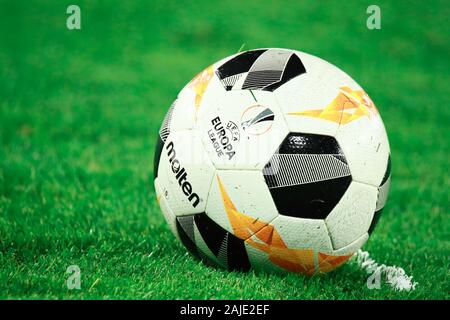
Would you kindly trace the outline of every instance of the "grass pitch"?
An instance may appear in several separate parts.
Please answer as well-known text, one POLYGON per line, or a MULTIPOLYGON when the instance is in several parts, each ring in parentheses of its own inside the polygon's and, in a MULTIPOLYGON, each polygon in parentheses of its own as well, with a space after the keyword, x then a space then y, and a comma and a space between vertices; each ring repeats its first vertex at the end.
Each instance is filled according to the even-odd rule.
POLYGON ((213 2, 76 1, 81 8, 81 30, 69 31, 66 27, 66 3, 55 1, 2 1, 0 8, 0 141, 0 298, 64 298, 159 299, 182 298, 213 299, 380 299, 449 299, 450 230, 449 219, 449 57, 450 49, 448 19, 450 12, 447 1, 424 1, 419 3, 378 1, 382 15, 382 30, 367 30, 366 25, 368 2, 317 1, 273 2, 213 2), (364 247, 379 262, 403 267, 418 283, 416 291, 398 292, 384 284, 378 291, 366 288, 367 275, 351 262, 331 274, 309 278, 293 274, 283 276, 263 273, 232 273, 207 267, 189 256, 167 227, 156 203, 152 179, 154 141, 163 116, 178 92, 198 71, 223 57, 237 52, 245 42, 245 49, 264 47, 282 47, 300 50, 319 56, 340 67, 358 81, 372 97, 382 114, 391 143, 393 174, 390 198, 375 232, 364 247), (66 267, 77 264, 81 270, 81 290, 68 290, 66 267))

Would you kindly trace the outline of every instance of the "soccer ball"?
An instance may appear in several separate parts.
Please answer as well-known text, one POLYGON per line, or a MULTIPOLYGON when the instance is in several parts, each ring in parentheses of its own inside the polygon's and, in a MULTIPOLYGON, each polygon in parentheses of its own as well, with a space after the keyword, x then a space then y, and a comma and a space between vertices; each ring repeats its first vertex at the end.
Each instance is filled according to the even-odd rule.
POLYGON ((390 149, 383 122, 373 102, 358 84, 340 69, 312 55, 292 50, 271 48, 247 51, 226 58, 206 68, 184 87, 167 113, 159 132, 154 163, 155 190, 160 207, 171 229, 192 254, 204 261, 233 270, 257 269, 298 272, 309 275, 331 271, 344 263, 366 242, 375 225, 386 202, 390 183, 390 149))

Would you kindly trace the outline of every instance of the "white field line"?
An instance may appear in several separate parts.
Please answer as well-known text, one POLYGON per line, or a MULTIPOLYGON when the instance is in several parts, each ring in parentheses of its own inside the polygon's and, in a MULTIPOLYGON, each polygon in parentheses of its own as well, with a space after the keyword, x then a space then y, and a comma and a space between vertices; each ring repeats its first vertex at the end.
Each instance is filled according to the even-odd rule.
MULTIPOLYGON (((367 251, 358 250, 354 255, 352 261, 369 274, 372 275, 375 273, 378 273, 379 277, 384 276, 385 282, 389 285, 394 289, 398 291, 414 291, 418 283, 414 281, 412 276, 407 275, 403 268, 395 266, 387 266, 381 263, 381 265, 371 258, 367 251)), ((367 282, 369 288, 369 279, 373 276, 370 276, 367 282)))

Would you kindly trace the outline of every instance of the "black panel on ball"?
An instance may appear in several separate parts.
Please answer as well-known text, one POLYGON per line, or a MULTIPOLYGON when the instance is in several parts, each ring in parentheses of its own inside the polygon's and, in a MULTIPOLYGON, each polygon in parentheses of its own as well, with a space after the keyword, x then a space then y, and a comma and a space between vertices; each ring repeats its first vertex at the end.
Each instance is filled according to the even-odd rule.
POLYGON ((194 239, 193 232, 193 216, 187 216, 185 217, 177 217, 176 222, 177 231, 181 241, 191 254, 200 260, 200 256, 194 239))
POLYGON ((368 231, 369 235, 373 232, 375 228, 378 223, 381 216, 382 210, 384 209, 380 209, 374 213, 374 216, 371 223, 368 231))
POLYGON ((301 218, 318 219, 325 219, 340 200, 350 184, 352 180, 351 176, 345 176, 345 177, 317 182, 270 189, 270 191, 279 213, 283 215, 301 218))
MULTIPOLYGON (((379 188, 378 189, 378 197, 379 195, 381 190, 390 177, 391 173, 391 156, 389 155, 387 163, 387 165, 385 173, 379 188)), ((381 216, 381 214, 384 208, 384 204, 378 211, 375 211, 371 224, 368 231, 369 235, 373 232, 379 221, 381 216)))
POLYGON ((263 49, 264 50, 254 50, 243 52, 239 54, 225 63, 217 69, 216 74, 218 75, 219 79, 223 79, 234 75, 249 71, 249 70, 258 57, 267 50, 263 49))
POLYGON ((283 215, 301 218, 318 219, 325 219, 341 199, 352 180, 350 170, 342 150, 334 137, 314 134, 296 133, 290 133, 282 143, 277 151, 263 169, 264 177, 279 213, 283 215))
POLYGON ((283 75, 280 81, 269 86, 264 89, 265 90, 269 91, 273 91, 290 80, 299 75, 306 73, 306 70, 303 64, 300 59, 296 54, 292 54, 284 70, 283 75))
POLYGON ((391 174, 391 156, 389 155, 387 163, 387 165, 385 173, 381 183, 380 186, 383 186, 387 181, 391 174))
POLYGON ((334 137, 322 135, 300 133, 302 134, 292 133, 288 135, 280 146, 278 153, 281 154, 321 154, 344 155, 340 147, 334 137))
POLYGON ((258 90, 273 91, 297 76, 307 72, 300 58, 294 51, 282 49, 263 49, 261 50, 253 50, 240 53, 216 69, 216 74, 226 90, 258 90))
POLYGON ((154 179, 156 179, 157 178, 159 165, 161 155, 164 144, 159 134, 158 133, 156 143, 154 159, 153 174, 154 179))
POLYGON ((238 238, 224 229, 210 218, 206 213, 202 213, 195 216, 195 223, 204 241, 213 254, 219 259, 223 258, 220 256, 221 252, 224 254, 223 261, 227 266, 229 270, 249 271, 250 267, 250 263, 245 246, 244 241, 238 238))
POLYGON ((227 231, 221 227, 211 219, 204 213, 195 215, 195 223, 203 239, 212 253, 216 256, 218 255, 222 243, 225 237, 226 237, 227 231))
POLYGON ((246 271, 250 270, 250 263, 245 246, 244 240, 238 238, 223 228, 215 222, 205 213, 197 214, 176 217, 176 224, 178 233, 182 242, 191 254, 210 265, 217 264, 217 261, 229 270, 246 271), (204 242, 216 259, 215 263, 198 245, 200 241, 204 242), (195 227, 198 231, 198 233, 195 232, 195 227), (200 234, 201 240, 198 234, 200 234))

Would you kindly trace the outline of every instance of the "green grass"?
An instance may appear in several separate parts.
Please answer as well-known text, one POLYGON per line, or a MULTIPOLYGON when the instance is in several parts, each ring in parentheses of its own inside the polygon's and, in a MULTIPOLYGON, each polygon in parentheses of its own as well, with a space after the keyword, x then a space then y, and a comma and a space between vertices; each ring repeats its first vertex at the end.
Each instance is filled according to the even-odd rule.
POLYGON ((382 30, 369 31, 365 26, 368 1, 291 1, 285 4, 252 2, 205 2, 77 1, 82 11, 82 31, 68 31, 65 26, 67 1, 2 1, 0 12, 0 291, 0 298, 93 298, 306 299, 380 299, 449 299, 449 277, 450 236, 449 213, 449 135, 450 112, 448 59, 450 52, 448 18, 450 11, 447 1, 425 1, 417 3, 377 1, 382 11, 382 30), (415 292, 396 292, 384 284, 380 290, 370 290, 365 287, 366 275, 353 264, 347 264, 331 274, 309 278, 294 274, 232 273, 207 267, 190 257, 170 232, 156 203, 152 177, 154 141, 164 114, 182 86, 207 65, 239 50, 244 42, 246 49, 261 47, 287 47, 315 54, 342 68, 359 82, 371 96, 382 114, 390 139, 393 163, 393 177, 390 199, 376 230, 364 248, 380 262, 402 266, 419 283, 415 292), (67 267, 73 264, 81 267, 82 290, 68 290, 65 284, 67 267))

